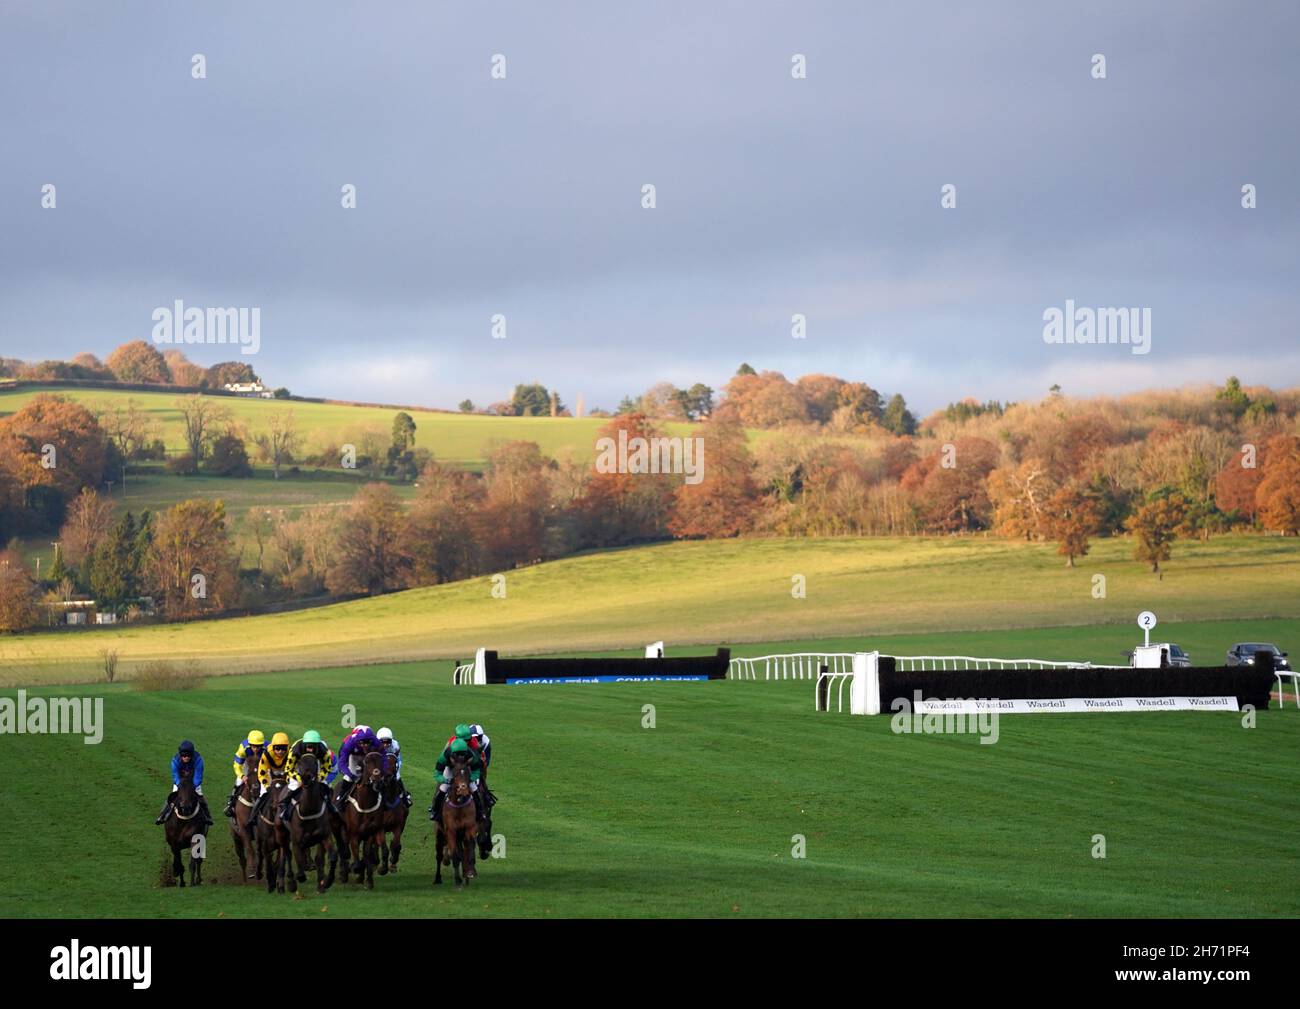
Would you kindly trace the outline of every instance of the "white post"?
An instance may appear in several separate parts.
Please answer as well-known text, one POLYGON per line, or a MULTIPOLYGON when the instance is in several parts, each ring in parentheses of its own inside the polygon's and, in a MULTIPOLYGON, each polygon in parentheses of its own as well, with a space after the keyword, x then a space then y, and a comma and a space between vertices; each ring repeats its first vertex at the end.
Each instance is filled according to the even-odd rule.
POLYGON ((664 642, 660 641, 646 646, 644 656, 646 658, 662 658, 664 653, 664 642))
POLYGON ((855 653, 853 661, 853 677, 850 692, 850 712, 855 715, 878 715, 880 711, 880 694, 878 668, 879 651, 868 653, 855 653))
POLYGON ((486 676, 486 670, 485 657, 486 647, 481 647, 476 651, 472 682, 475 685, 486 685, 487 681, 486 676))

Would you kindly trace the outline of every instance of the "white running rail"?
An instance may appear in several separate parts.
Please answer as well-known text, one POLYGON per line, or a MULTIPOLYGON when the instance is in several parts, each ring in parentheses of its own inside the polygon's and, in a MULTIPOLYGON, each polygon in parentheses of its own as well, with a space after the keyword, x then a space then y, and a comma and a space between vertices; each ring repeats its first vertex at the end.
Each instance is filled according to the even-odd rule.
POLYGON ((760 676, 764 680, 816 680, 819 676, 822 666, 826 666, 829 674, 852 674, 854 653, 790 653, 786 654, 731 659, 728 671, 728 679, 758 680, 760 676))
POLYGON ((1010 659, 964 656, 895 656, 896 669, 900 671, 937 670, 961 670, 975 668, 1043 670, 1057 669, 1124 668, 1129 667, 1082 662, 1064 662, 1034 659, 1010 659))
POLYGON ((844 712, 844 688, 846 684, 851 684, 854 676, 853 671, 837 673, 828 672, 819 674, 815 686, 815 706, 819 711, 820 693, 822 680, 827 680, 827 706, 825 710, 829 710, 830 692, 835 691, 837 712, 844 712))
POLYGON ((457 665, 454 670, 453 679, 453 685, 469 685, 473 683, 473 676, 476 664, 472 663, 457 665))

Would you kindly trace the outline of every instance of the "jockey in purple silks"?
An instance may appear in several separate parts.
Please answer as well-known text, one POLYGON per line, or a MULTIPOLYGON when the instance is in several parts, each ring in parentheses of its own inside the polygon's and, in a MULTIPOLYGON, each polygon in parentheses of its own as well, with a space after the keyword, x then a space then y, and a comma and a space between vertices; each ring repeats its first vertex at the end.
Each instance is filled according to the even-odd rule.
POLYGON ((340 809, 350 793, 361 773, 365 755, 374 750, 379 750, 379 741, 373 729, 367 725, 357 725, 345 739, 339 748, 336 765, 337 777, 334 787, 334 805, 340 809))

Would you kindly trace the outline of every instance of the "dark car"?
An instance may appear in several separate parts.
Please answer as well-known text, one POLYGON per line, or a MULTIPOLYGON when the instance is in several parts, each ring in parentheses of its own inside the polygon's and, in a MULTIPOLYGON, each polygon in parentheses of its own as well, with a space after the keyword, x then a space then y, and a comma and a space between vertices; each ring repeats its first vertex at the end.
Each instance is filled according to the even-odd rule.
POLYGON ((1280 651, 1276 646, 1270 643, 1238 643, 1228 650, 1226 660, 1228 666, 1255 665, 1257 652, 1271 652, 1274 657, 1274 668, 1278 670, 1289 670, 1288 653, 1280 651))

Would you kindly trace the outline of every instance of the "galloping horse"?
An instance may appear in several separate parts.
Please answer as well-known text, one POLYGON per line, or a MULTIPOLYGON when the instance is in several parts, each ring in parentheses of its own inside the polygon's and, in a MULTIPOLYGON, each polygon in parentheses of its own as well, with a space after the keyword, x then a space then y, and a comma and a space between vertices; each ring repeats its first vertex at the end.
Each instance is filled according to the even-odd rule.
POLYGON ((282 859, 275 819, 279 803, 288 784, 285 771, 270 772, 270 783, 266 789, 266 799, 254 825, 259 864, 259 874, 264 867, 268 894, 275 891, 280 873, 282 859))
POLYGON ((396 756, 390 753, 384 755, 384 776, 381 787, 383 802, 383 814, 381 827, 378 834, 381 859, 379 875, 386 875, 390 870, 390 847, 387 840, 387 834, 392 833, 391 858, 391 871, 396 873, 402 848, 401 840, 409 810, 403 798, 404 792, 401 781, 396 775, 396 756))
POLYGON ((455 885, 462 886, 462 863, 465 867, 463 880, 465 884, 476 877, 474 850, 478 828, 475 807, 470 785, 470 772, 467 759, 456 754, 450 766, 452 776, 448 795, 442 808, 442 822, 438 826, 436 838, 436 869, 434 885, 442 884, 441 867, 452 863, 455 885))
POLYGON ((377 857, 377 834, 383 830, 382 789, 384 770, 384 755, 376 751, 365 755, 360 777, 347 800, 341 806, 339 831, 337 838, 343 859, 340 872, 343 883, 349 880, 349 869, 358 874, 357 883, 364 882, 367 888, 373 889, 373 872, 377 857))
POLYGON ((261 859, 255 840, 255 826, 252 820, 252 812, 261 789, 255 764, 251 760, 246 763, 230 824, 230 829, 241 870, 241 882, 254 878, 261 878, 263 870, 261 859), (255 863, 255 873, 249 870, 248 862, 251 857, 255 863))
POLYGON ((277 818, 277 835, 282 853, 277 890, 284 894, 287 874, 289 891, 296 893, 298 882, 306 879, 306 867, 312 863, 311 849, 316 848, 314 860, 318 892, 323 892, 331 886, 335 878, 338 855, 334 847, 330 810, 326 800, 327 788, 315 780, 319 767, 316 756, 308 752, 297 762, 297 771, 301 780, 297 801, 291 805, 288 818, 277 818), (324 862, 327 854, 329 862, 328 877, 324 876, 324 862), (296 858, 298 876, 293 863, 296 858))
POLYGON ((166 840, 172 850, 172 874, 181 888, 186 885, 181 853, 184 848, 190 848, 190 883, 194 886, 201 885, 202 857, 196 857, 191 844, 193 837, 201 835, 206 840, 207 828, 202 816, 202 806, 193 782, 193 766, 180 769, 180 781, 174 798, 172 812, 164 824, 166 840))

